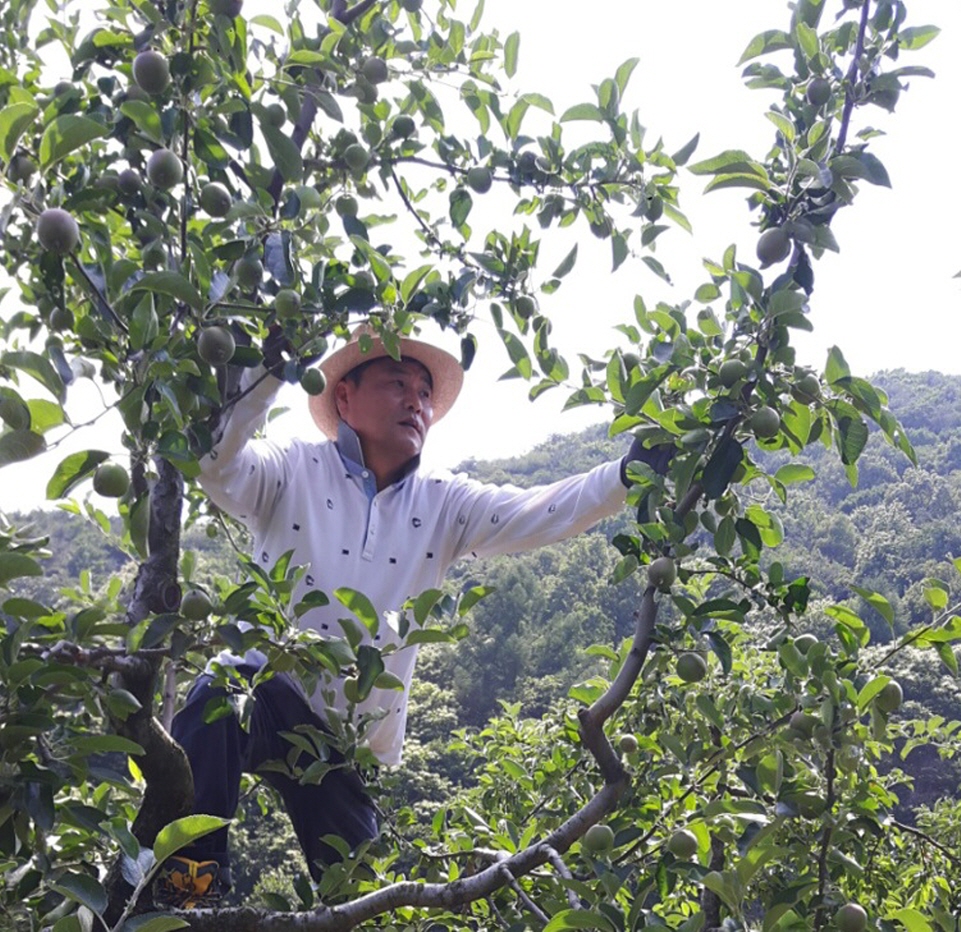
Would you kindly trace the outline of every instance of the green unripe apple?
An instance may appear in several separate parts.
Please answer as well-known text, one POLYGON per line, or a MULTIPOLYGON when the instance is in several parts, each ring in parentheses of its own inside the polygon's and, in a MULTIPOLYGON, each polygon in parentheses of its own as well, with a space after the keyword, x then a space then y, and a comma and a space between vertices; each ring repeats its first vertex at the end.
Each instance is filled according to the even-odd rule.
POLYGON ((203 185, 200 192, 200 206, 209 216, 218 218, 226 215, 232 205, 232 197, 227 187, 220 182, 208 182, 203 185))
POLYGON ((388 71, 388 67, 384 59, 378 56, 371 56, 364 61, 361 67, 361 72, 366 80, 372 84, 378 84, 387 80, 389 75, 388 71))
POLYGON ((275 102, 268 105, 265 109, 265 119, 268 125, 278 128, 282 127, 286 121, 287 116, 285 108, 281 103, 275 102))
POLYGON ((391 122, 391 132, 395 137, 404 138, 408 138, 413 135, 416 130, 416 125, 414 119, 410 116, 406 114, 400 114, 391 122))
POLYGON ((300 203, 300 212, 302 213, 307 210, 315 210, 320 208, 323 203, 323 199, 319 191, 314 187, 310 185, 301 185, 294 189, 300 203))
POLYGON ((527 295, 518 295, 513 301, 514 309, 519 316, 524 319, 528 319, 536 312, 536 305, 533 299, 527 295))
POLYGON ((678 676, 687 683, 700 682, 707 674, 707 663, 701 654, 693 651, 689 651, 679 655, 676 665, 676 671, 678 676))
POLYGON ((791 714, 788 726, 791 731, 804 738, 811 738, 819 719, 809 713, 798 710, 791 714))
POLYGON ((280 290, 276 296, 274 302, 274 308, 278 317, 285 318, 292 318, 298 315, 300 311, 302 302, 300 294, 293 289, 287 288, 280 290))
POLYGON ((263 263, 257 258, 253 256, 246 256, 237 261, 234 267, 234 272, 241 287, 250 292, 259 287, 263 279, 264 269, 263 263))
POLYGON ((687 828, 673 833, 668 841, 667 846, 668 850, 677 858, 683 860, 690 860, 697 852, 699 846, 697 836, 687 828))
POLYGON ((893 680, 884 686, 881 690, 875 697, 874 702, 877 708, 885 713, 889 713, 897 711, 900 707, 903 701, 903 689, 897 681, 893 680))
POLYGON ((103 463, 96 469, 93 479, 93 488, 96 493, 105 497, 118 498, 124 495, 129 487, 129 475, 124 467, 115 463, 103 463))
POLYGON ((867 925, 867 912, 857 903, 850 902, 840 906, 835 915, 835 922, 840 932, 864 932, 867 925))
POLYGON ((673 559, 669 557, 663 556, 654 560, 648 568, 648 582, 659 590, 663 591, 669 589, 676 579, 676 566, 673 559))
POLYGON ((141 191, 142 181, 140 174, 135 169, 128 167, 120 172, 117 177, 117 185, 121 193, 128 197, 132 197, 141 191))
POLYGON ((33 159, 22 153, 17 153, 10 161, 7 171, 8 178, 15 183, 27 183, 36 171, 37 166, 33 159))
POLYGON ((80 231, 78 223, 70 213, 60 208, 48 208, 41 213, 37 221, 36 228, 37 236, 41 246, 47 251, 59 255, 65 255, 71 253, 80 245, 80 231))
POLYGON ((356 174, 362 173, 366 168, 369 162, 369 154, 367 149, 360 143, 351 143, 345 150, 343 154, 344 162, 351 171, 356 174))
POLYGON ((49 319, 49 325, 52 330, 57 331, 68 331, 73 329, 75 322, 74 314, 70 309, 58 306, 51 311, 49 319))
POLYGON ((593 853, 602 853, 611 850, 614 844, 614 832, 609 826, 601 824, 595 824, 588 829, 583 838, 583 845, 586 850, 593 853))
POLYGON ((638 750, 639 744, 636 737, 632 734, 626 733, 621 736, 619 740, 619 747, 622 752, 626 754, 630 754, 635 752, 638 750))
POLYGON ((159 95, 166 89, 170 81, 170 74, 169 65, 165 56, 155 50, 146 50, 139 53, 134 60, 132 68, 133 76, 136 83, 142 90, 151 95, 159 95))
POLYGON ((28 430, 31 425, 31 416, 29 407, 21 400, 11 393, 10 395, 0 395, 0 420, 14 430, 28 430))
POLYGON ((466 172, 466 180, 467 184, 474 192, 482 194, 488 192, 492 186, 493 176, 490 170, 483 166, 473 166, 466 172))
POLYGON ((797 380, 792 390, 792 396, 798 401, 805 404, 811 404, 820 394, 820 381, 816 375, 812 373, 806 373, 797 380))
POLYGON ((726 388, 731 388, 740 381, 745 378, 748 372, 748 366, 738 358, 732 358, 724 361, 719 368, 718 373, 719 379, 722 385, 726 388))
POLYGON ((815 77, 809 84, 806 91, 806 98, 811 105, 819 108, 827 103, 830 99, 832 91, 831 84, 827 79, 820 77, 815 77))
POLYGON ((160 148, 152 153, 147 162, 146 170, 148 181, 154 186, 163 190, 168 190, 176 186, 183 180, 184 172, 184 166, 178 155, 168 148, 160 148))
POLYGON ((326 387, 326 378, 323 372, 317 368, 312 368, 305 371, 301 377, 300 382, 301 386, 307 394, 315 396, 322 394, 326 387))
POLYGON ((213 608, 212 602, 204 591, 197 589, 191 589, 183 596, 180 607, 180 614, 189 620, 198 621, 205 620, 210 614, 213 608))
POLYGON ((768 439, 777 435, 780 429, 780 418, 778 412, 770 406, 763 405, 754 412, 749 419, 749 426, 757 439, 768 439))
POLYGON ((759 238, 756 249, 758 258, 763 267, 780 262, 787 258, 791 249, 791 238, 784 229, 779 227, 774 227, 765 231, 759 238))
POLYGON ((236 349, 235 339, 228 329, 220 326, 210 326, 201 331, 197 341, 198 353, 203 360, 212 365, 223 365, 229 362, 233 356, 236 349))
POLYGON ((340 217, 357 217, 359 206, 356 198, 350 195, 342 195, 335 200, 335 210, 340 217))

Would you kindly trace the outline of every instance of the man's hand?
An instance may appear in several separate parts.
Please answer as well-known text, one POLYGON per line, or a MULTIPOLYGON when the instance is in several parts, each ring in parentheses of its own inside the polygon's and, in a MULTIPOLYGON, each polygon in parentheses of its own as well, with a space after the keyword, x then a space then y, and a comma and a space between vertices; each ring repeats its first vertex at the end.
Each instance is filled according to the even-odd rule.
POLYGON ((646 447, 640 438, 635 437, 628 452, 621 460, 621 480, 625 487, 630 488, 632 484, 627 475, 628 464, 632 462, 641 462, 647 465, 660 476, 666 476, 677 447, 672 443, 666 443, 656 444, 650 447, 646 447))

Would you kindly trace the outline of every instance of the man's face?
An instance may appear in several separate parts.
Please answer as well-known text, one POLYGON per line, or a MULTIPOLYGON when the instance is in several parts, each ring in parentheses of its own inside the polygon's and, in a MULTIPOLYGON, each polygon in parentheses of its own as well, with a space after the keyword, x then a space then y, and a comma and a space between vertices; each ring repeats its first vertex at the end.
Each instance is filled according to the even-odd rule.
POLYGON ((345 377, 336 387, 336 399, 340 416, 359 435, 366 460, 373 469, 381 462, 391 469, 401 467, 421 452, 433 415, 431 378, 427 368, 413 360, 396 361, 388 357, 373 361, 363 369, 358 384, 345 377))

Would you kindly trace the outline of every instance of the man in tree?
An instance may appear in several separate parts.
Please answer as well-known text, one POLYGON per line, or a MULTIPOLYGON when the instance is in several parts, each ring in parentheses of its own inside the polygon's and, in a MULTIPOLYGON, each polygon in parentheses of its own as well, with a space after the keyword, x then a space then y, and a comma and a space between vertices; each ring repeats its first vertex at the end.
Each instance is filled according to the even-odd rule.
MULTIPOLYGON (((528 489, 482 484, 463 475, 421 473, 420 456, 429 428, 449 412, 462 386, 463 370, 453 355, 416 339, 400 339, 400 360, 389 356, 382 341, 363 329, 321 364, 329 388, 309 402, 313 418, 327 441, 296 440, 285 446, 253 437, 280 387, 277 378, 249 378, 246 392, 230 409, 211 453, 202 462, 202 483, 213 502, 248 525, 254 540, 254 558, 266 569, 291 550, 294 564, 308 567, 300 588, 330 592, 343 587, 365 594, 379 614, 379 626, 363 635, 366 643, 383 651, 384 668, 404 689, 373 689, 355 705, 355 715, 372 717, 362 739, 379 764, 399 764, 417 647, 404 644, 397 613, 407 599, 441 584, 449 567, 461 557, 513 553, 553 543, 584 531, 624 505, 627 460, 640 459, 664 473, 671 453, 663 447, 646 450, 636 441, 628 456, 550 485, 528 489)), ((345 675, 332 679, 309 695, 283 673, 258 680, 248 730, 234 714, 205 722, 205 707, 224 693, 213 685, 212 668, 195 683, 172 731, 188 755, 195 779, 195 812, 233 817, 238 803, 241 773, 255 771, 267 760, 290 760, 292 745, 283 735, 307 724, 328 732, 333 716, 344 717, 351 703, 345 675)), ((281 794, 314 879, 339 855, 320 839, 337 834, 353 847, 378 835, 378 814, 358 772, 331 746, 328 761, 332 766, 320 783, 304 784, 272 768, 262 774, 281 794)), ((230 887, 225 828, 205 837, 168 862, 157 886, 157 900, 167 905, 189 908, 214 902, 230 887)), ((344 608, 338 602, 309 610, 300 621, 324 639, 344 637, 344 608)), ((267 657, 254 649, 242 657, 224 652, 212 663, 232 667, 248 679, 263 673, 267 657)))

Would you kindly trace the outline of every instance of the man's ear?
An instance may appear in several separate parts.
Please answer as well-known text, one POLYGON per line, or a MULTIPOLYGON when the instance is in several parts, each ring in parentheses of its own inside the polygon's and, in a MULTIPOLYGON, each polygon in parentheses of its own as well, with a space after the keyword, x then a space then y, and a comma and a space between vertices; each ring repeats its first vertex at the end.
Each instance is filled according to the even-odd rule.
POLYGON ((338 414, 342 420, 346 420, 346 416, 349 409, 349 389, 346 380, 342 379, 335 387, 335 403, 338 414))

